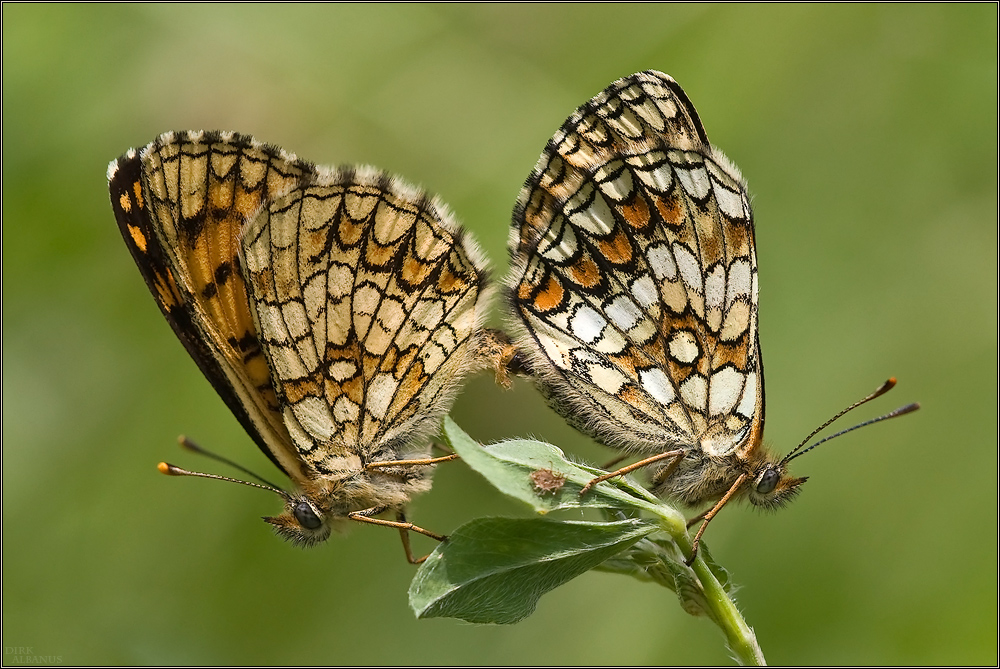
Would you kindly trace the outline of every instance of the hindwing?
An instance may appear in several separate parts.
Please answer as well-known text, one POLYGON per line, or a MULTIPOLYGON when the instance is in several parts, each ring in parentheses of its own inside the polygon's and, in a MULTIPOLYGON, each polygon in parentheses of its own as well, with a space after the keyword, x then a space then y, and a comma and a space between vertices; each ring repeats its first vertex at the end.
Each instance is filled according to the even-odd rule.
POLYGON ((757 274, 753 222, 745 182, 736 167, 710 143, 696 111, 680 87, 667 75, 649 70, 618 80, 578 109, 550 140, 516 201, 509 245, 513 268, 506 282, 517 340, 551 405, 573 424, 606 443, 640 452, 657 453, 677 447, 723 456, 758 440, 764 419, 763 382, 757 335, 757 274))
POLYGON ((429 455, 425 438, 449 407, 462 376, 472 370, 487 306, 485 259, 442 202, 371 167, 318 168, 284 151, 235 132, 166 132, 141 150, 131 150, 108 167, 112 205, 121 233, 162 312, 192 357, 262 451, 311 496, 331 498, 317 501, 319 512, 385 504, 396 507, 404 497, 393 483, 381 498, 376 482, 353 494, 322 483, 358 476, 366 463, 429 455))

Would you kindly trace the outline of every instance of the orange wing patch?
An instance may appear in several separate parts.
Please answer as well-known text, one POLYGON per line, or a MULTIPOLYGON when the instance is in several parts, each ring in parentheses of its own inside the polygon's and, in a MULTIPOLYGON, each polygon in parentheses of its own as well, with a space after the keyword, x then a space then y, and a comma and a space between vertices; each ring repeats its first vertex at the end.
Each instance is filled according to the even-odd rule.
POLYGON ((320 169, 288 153, 233 132, 166 133, 140 151, 131 150, 109 166, 111 200, 123 237, 158 304, 180 340, 258 446, 292 479, 299 491, 286 497, 286 513, 268 520, 287 538, 307 544, 327 537, 332 519, 363 510, 370 514, 402 507, 411 495, 429 488, 429 469, 367 470, 366 463, 428 458, 428 437, 448 408, 462 378, 482 363, 476 358, 488 296, 483 257, 441 201, 372 168, 320 169))
POLYGON ((515 316, 516 338, 551 406, 573 424, 602 441, 648 455, 670 450, 735 454, 761 433, 748 427, 763 420, 763 388, 756 332, 757 289, 752 220, 742 176, 710 143, 696 112, 678 85, 663 73, 648 71, 616 81, 570 116, 546 147, 515 205, 509 245, 513 268, 507 279, 515 316))

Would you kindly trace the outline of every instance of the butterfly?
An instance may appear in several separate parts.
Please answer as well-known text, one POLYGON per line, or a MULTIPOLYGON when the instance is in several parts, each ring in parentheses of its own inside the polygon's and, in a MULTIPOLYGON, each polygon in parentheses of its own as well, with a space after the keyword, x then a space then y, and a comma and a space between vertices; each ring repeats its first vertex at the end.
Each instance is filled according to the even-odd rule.
MULTIPOLYGON (((794 497, 806 479, 788 475, 787 462, 805 452, 804 443, 784 457, 775 457, 763 443, 764 383, 758 334, 758 277, 753 220, 746 183, 737 167, 710 143, 695 108, 679 85, 665 73, 646 71, 620 79, 577 109, 551 138, 521 190, 514 209, 508 246, 512 267, 505 281, 514 344, 548 403, 572 425, 603 443, 646 458, 635 464, 595 479, 586 487, 641 466, 654 465, 653 492, 691 505, 712 504, 694 541, 692 561, 707 523, 730 499, 743 498, 762 508, 778 508, 794 497)), ((854 407, 887 391, 896 381, 891 380, 854 407)), ((913 411, 914 404, 885 417, 913 411)))
MULTIPOLYGON (((346 518, 434 534, 404 522, 376 519, 384 511, 401 511, 412 495, 430 488, 430 437, 438 428, 464 376, 474 370, 490 293, 484 256, 443 202, 394 177, 370 167, 320 168, 278 148, 235 132, 167 132, 140 150, 129 150, 107 168, 111 202, 122 236, 158 305, 181 342, 255 443, 295 484, 293 493, 264 484, 285 499, 284 513, 264 519, 284 538, 305 546, 327 539, 335 521, 346 518)), ((161 463, 164 473, 216 476, 199 474, 161 463)))

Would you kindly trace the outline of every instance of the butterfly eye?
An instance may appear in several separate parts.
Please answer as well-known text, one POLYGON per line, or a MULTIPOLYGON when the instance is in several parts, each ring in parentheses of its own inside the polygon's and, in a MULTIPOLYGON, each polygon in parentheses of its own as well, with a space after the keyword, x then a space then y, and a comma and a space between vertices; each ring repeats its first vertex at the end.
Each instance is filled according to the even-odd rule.
POLYGON ((297 504, 293 510, 293 515, 302 527, 309 530, 316 530, 322 526, 322 521, 316 514, 310 505, 307 502, 303 501, 297 504))
POLYGON ((769 467, 761 477, 756 489, 758 494, 767 494, 772 492, 780 479, 780 474, 776 469, 769 467))

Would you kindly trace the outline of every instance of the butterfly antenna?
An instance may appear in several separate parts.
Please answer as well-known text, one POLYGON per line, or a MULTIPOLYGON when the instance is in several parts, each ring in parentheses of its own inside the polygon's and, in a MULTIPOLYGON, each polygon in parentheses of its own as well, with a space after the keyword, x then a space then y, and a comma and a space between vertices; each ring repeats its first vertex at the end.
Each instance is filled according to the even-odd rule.
POLYGON ((919 403, 913 403, 899 408, 887 414, 861 423, 824 438, 814 444, 790 457, 787 457, 783 462, 787 462, 808 452, 823 443, 857 429, 891 418, 910 413, 919 409, 920 407, 919 403))
POLYGON ((219 480, 237 483, 273 492, 285 499, 289 498, 289 494, 278 488, 224 476, 213 474, 187 470, 165 462, 161 462, 156 466, 160 472, 167 475, 176 476, 192 476, 219 480))
POLYGON ((910 413, 920 408, 919 403, 913 403, 899 408, 882 416, 866 421, 832 435, 824 438, 802 450, 805 445, 821 431, 852 410, 886 393, 896 385, 896 380, 893 376, 872 393, 847 407, 815 429, 798 445, 782 459, 781 463, 786 464, 791 460, 804 454, 820 444, 857 429, 885 420, 910 413))
POLYGON ((278 486, 260 476, 243 466, 225 457, 203 448, 183 435, 177 439, 181 447, 232 467, 261 482, 264 486, 222 476, 190 472, 166 463, 160 463, 158 467, 162 473, 174 475, 194 475, 231 481, 238 482, 279 492, 282 496, 287 496, 286 492, 278 486), (164 466, 178 470, 178 472, 164 471, 164 466))

